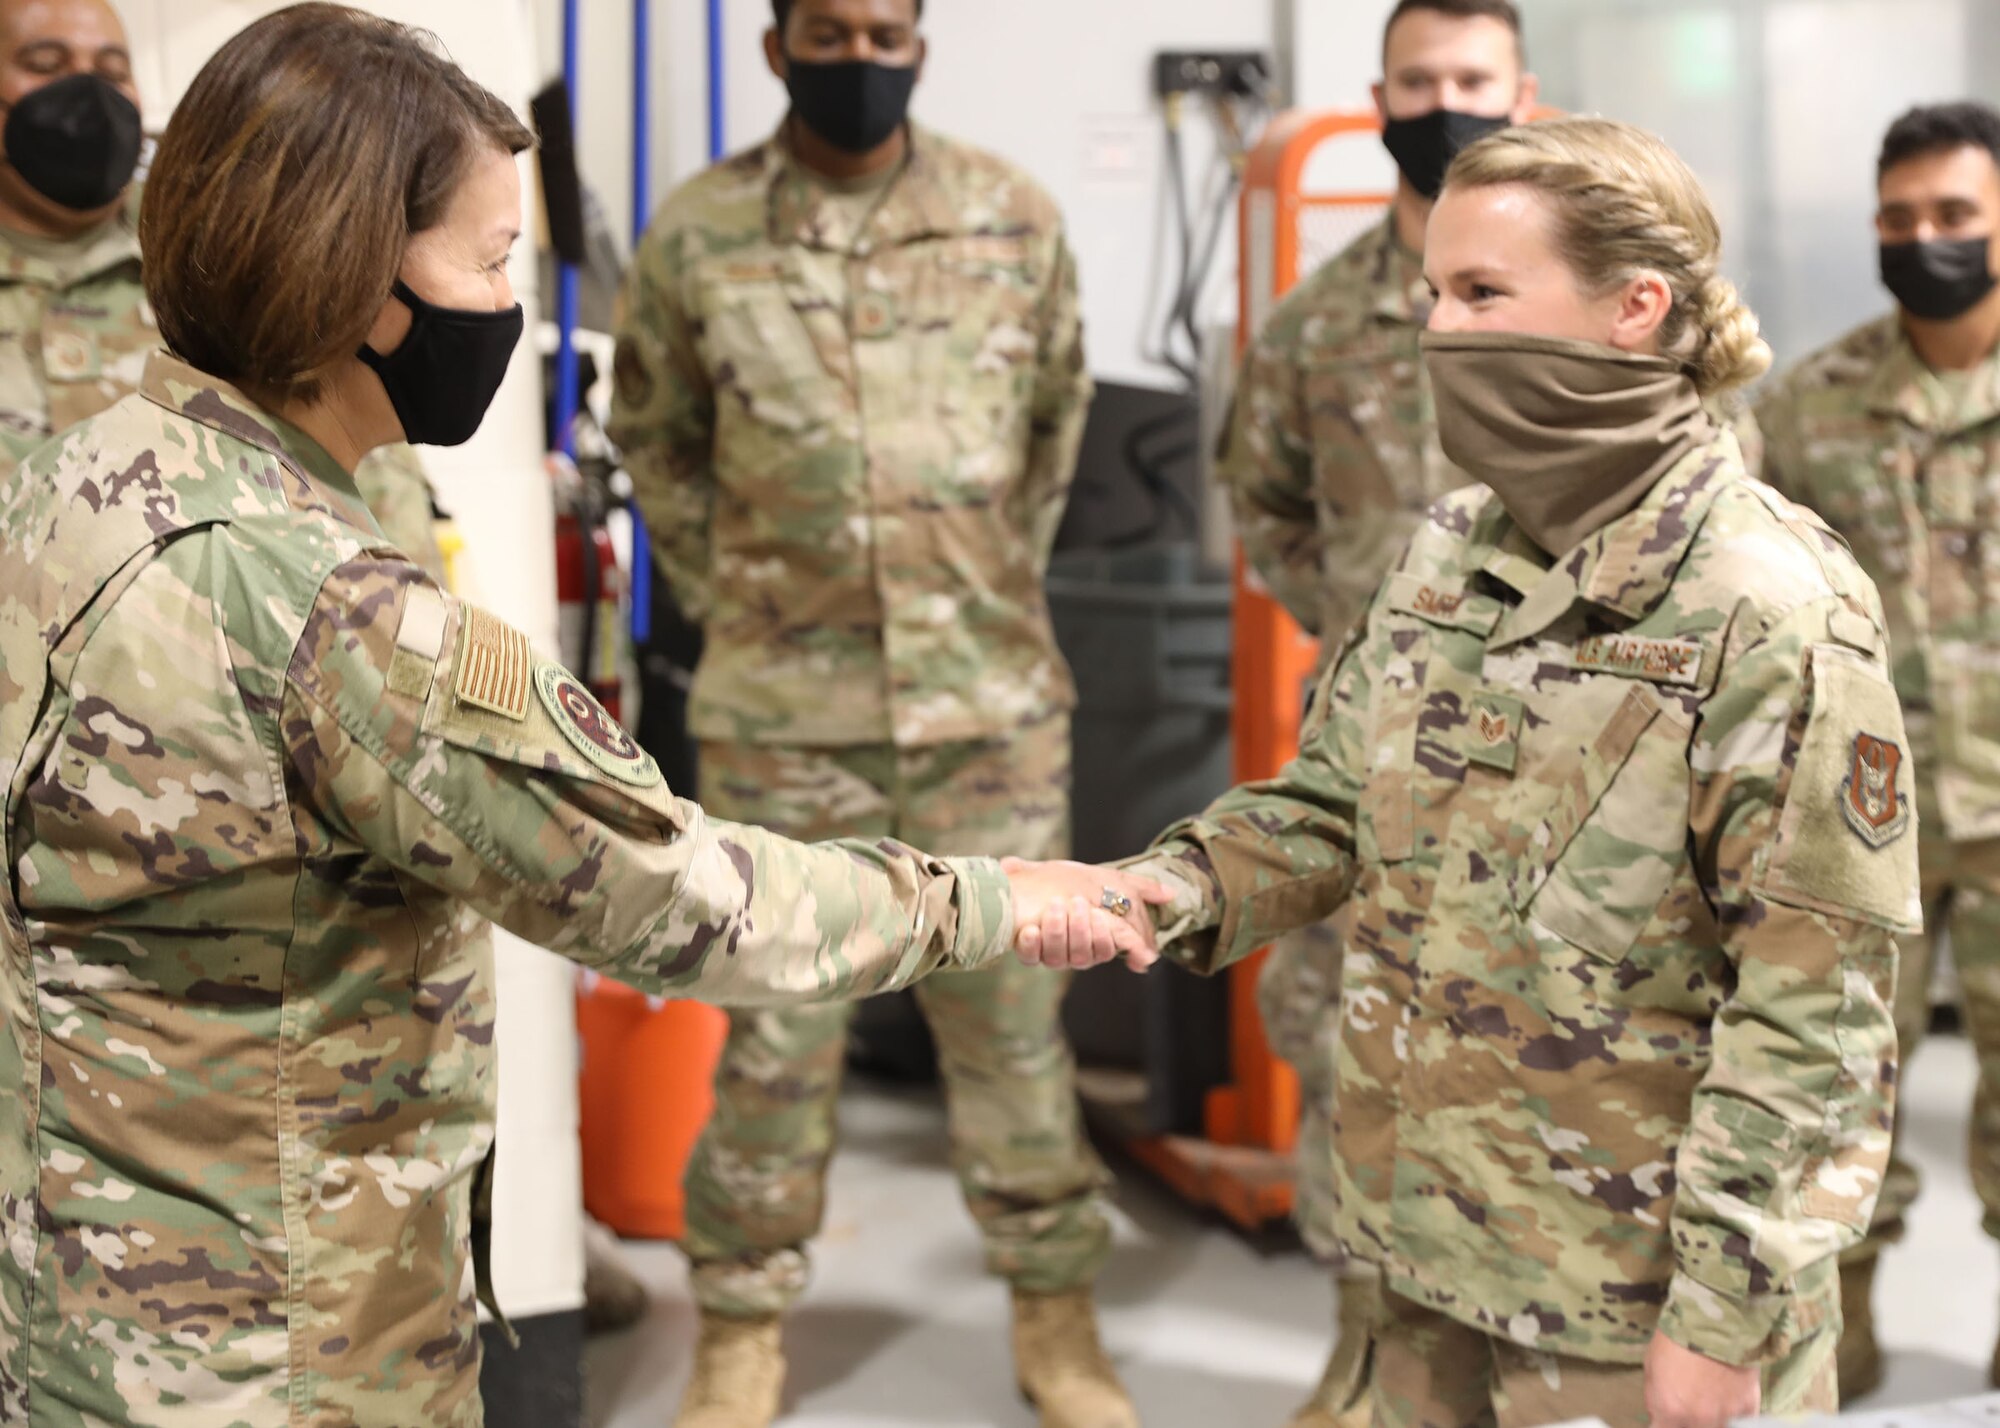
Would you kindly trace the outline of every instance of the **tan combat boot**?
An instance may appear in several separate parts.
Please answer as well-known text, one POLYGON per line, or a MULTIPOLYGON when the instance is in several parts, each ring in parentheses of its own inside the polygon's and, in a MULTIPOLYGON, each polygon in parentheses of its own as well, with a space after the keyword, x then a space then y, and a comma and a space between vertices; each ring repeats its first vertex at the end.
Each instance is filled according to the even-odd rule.
POLYGON ((1368 1351, 1372 1317, 1379 1294, 1378 1283, 1372 1278, 1342 1278, 1336 1281, 1338 1299, 1336 1336, 1323 1377, 1311 1396, 1288 1423, 1285 1428, 1369 1428, 1371 1416, 1366 1393, 1354 1394, 1362 1385, 1363 1360, 1368 1351))
POLYGON ((781 1320, 776 1316, 738 1320, 704 1312, 701 1319, 693 1374, 674 1423, 676 1428, 768 1428, 777 1415, 785 1372, 781 1341, 781 1320))
POLYGON ((1872 1309, 1872 1294, 1878 1259, 1874 1257, 1840 1266, 1843 1329, 1837 1348, 1837 1373, 1841 1404, 1849 1405, 1882 1387, 1884 1376, 1884 1361, 1876 1335, 1872 1309))
POLYGON ((1017 1289, 1013 1296, 1013 1350, 1020 1392, 1039 1411, 1042 1428, 1138 1428, 1137 1412, 1100 1343, 1092 1297, 1083 1291, 1054 1295, 1030 1294, 1017 1289))
POLYGON ((609 1230, 594 1220, 587 1222, 585 1236, 584 1313, 586 1333, 597 1334, 619 1330, 637 1323, 650 1307, 647 1288, 625 1265, 618 1242, 609 1230))

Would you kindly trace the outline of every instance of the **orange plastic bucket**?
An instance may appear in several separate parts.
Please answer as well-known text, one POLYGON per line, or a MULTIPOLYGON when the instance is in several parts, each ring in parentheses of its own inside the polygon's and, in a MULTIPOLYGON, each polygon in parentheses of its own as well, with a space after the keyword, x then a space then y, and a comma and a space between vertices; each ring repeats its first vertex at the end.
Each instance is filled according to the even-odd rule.
POLYGON ((678 1240, 685 1231, 684 1175, 691 1152, 713 1108, 712 1077, 727 1037, 727 1014, 701 1003, 654 998, 587 971, 578 978, 577 1015, 580 1043, 580 1121, 585 1205, 591 1216, 624 1237, 678 1240))

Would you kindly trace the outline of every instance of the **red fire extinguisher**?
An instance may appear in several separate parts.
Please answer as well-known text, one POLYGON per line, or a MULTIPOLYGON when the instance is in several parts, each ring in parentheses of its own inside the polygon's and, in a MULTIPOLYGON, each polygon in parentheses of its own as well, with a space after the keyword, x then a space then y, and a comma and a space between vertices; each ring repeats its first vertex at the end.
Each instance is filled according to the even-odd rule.
POLYGON ((580 483, 566 493, 559 484, 555 539, 559 609, 559 637, 565 665, 580 679, 614 719, 623 720, 621 643, 624 630, 624 576, 611 534, 580 483))

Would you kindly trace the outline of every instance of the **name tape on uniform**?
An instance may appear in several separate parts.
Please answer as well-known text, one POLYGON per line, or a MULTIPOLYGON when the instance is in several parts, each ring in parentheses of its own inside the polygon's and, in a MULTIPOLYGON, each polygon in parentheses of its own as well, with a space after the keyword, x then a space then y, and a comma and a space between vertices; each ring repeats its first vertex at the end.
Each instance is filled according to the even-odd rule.
POLYGON ((1462 587, 1438 587, 1406 574, 1397 573, 1388 579, 1388 602, 1391 609, 1417 616, 1429 622, 1481 635, 1491 634, 1502 614, 1499 605, 1488 598, 1473 596, 1462 587))
POLYGON ((1572 665, 1575 669, 1641 678, 1656 683, 1693 686, 1700 681, 1705 647, 1698 641, 1610 635, 1589 638, 1572 649, 1572 665))

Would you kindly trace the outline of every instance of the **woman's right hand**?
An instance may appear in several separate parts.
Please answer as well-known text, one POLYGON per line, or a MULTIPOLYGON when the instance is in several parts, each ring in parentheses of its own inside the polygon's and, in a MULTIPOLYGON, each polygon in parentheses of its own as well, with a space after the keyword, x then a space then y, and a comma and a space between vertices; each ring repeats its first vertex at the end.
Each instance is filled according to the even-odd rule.
POLYGON ((1009 858, 1002 863, 1015 892, 1016 953, 1026 964, 1079 971, 1122 956, 1134 970, 1143 971, 1157 960, 1157 940, 1148 907, 1171 901, 1172 892, 1154 881, 1117 870, 1073 862, 1031 862, 1009 858), (1117 893, 1130 905, 1121 914, 1103 907, 1105 892, 1117 893))

